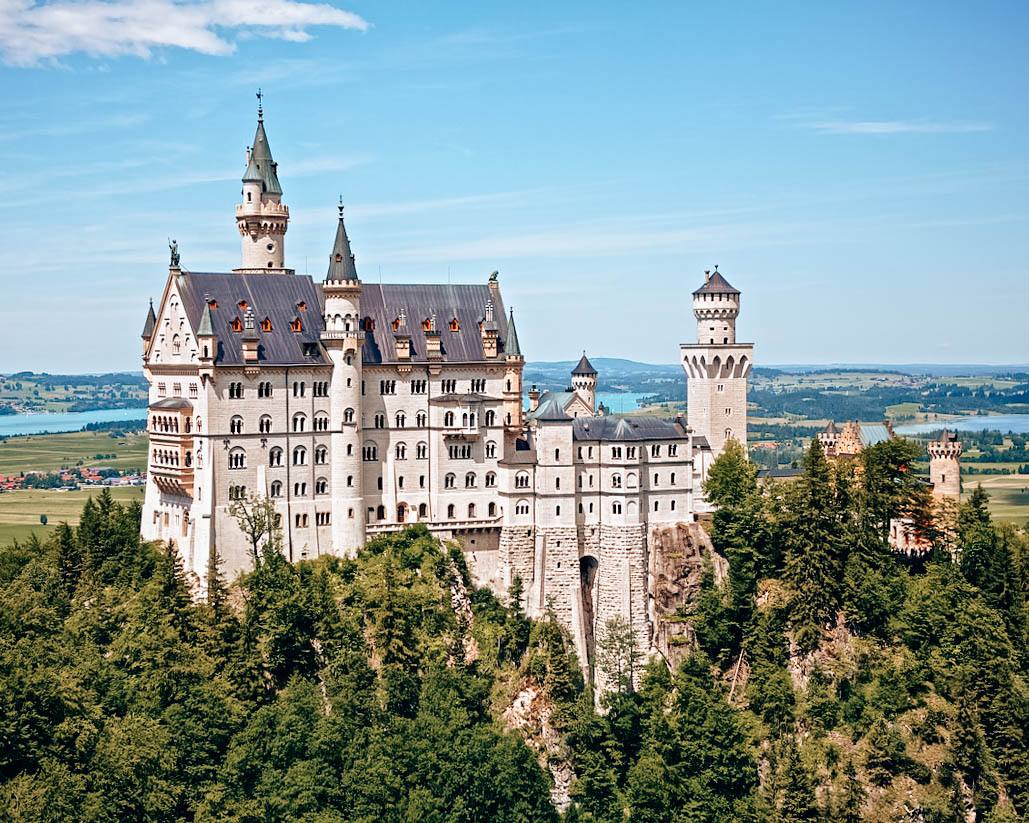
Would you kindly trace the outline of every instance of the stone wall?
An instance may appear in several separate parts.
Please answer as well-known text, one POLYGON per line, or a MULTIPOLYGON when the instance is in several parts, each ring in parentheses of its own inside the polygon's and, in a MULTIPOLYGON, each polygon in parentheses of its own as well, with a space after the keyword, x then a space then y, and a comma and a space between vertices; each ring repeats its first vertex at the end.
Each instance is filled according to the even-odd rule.
POLYGON ((527 526, 504 526, 501 530, 498 544, 497 567, 497 585, 500 590, 507 593, 516 576, 521 578, 524 590, 522 606, 528 609, 528 595, 533 588, 535 560, 535 529, 527 526))
MULTIPOLYGON (((652 628, 648 613, 648 573, 646 525, 610 526, 604 525, 600 527, 595 612, 595 635, 599 642, 604 636, 608 621, 621 616, 631 627, 641 659, 647 654, 651 646, 652 628)), ((604 673, 599 665, 594 675, 599 692, 604 689, 604 673)), ((634 678, 638 682, 643 667, 639 667, 634 678)))

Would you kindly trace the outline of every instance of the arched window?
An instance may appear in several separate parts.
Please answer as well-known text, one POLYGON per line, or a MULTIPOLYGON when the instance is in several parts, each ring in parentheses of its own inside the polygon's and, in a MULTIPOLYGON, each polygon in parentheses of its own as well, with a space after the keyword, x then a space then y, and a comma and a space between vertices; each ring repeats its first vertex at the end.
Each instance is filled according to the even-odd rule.
POLYGON ((395 416, 395 422, 396 428, 400 429, 405 428, 406 424, 406 415, 402 412, 397 412, 395 416))
POLYGON ((353 408, 347 408, 344 412, 344 423, 349 424, 353 424, 355 417, 355 413, 353 408))
POLYGON ((386 424, 386 418, 384 413, 379 412, 374 415, 374 427, 380 429, 385 428, 386 424))
POLYGON ((449 504, 447 508, 447 515, 448 519, 454 519, 456 513, 455 504, 449 504))
POLYGON ((427 443, 423 442, 419 442, 416 447, 416 459, 427 459, 428 455, 428 447, 427 443))
POLYGON ((406 503, 399 503, 397 507, 397 523, 404 523, 406 520, 407 510, 408 508, 406 503))
POLYGON ((452 473, 445 474, 444 483, 444 488, 451 489, 455 487, 456 479, 456 475, 452 473))
POLYGON ((474 472, 467 472, 465 479, 465 488, 474 488, 476 484, 476 476, 474 472))
POLYGON ((378 505, 376 512, 376 516, 379 521, 384 520, 386 516, 386 511, 384 505, 378 505))
POLYGON ((496 415, 494 410, 487 410, 485 414, 485 425, 488 427, 493 427, 495 424, 496 415))
POLYGON ((626 476, 626 486, 629 488, 636 488, 638 484, 637 481, 637 476, 634 472, 629 472, 626 476))
POLYGON ((275 498, 281 497, 282 493, 282 482, 277 480, 271 483, 270 488, 270 497, 275 498))
POLYGON ((515 511, 516 515, 520 515, 524 516, 529 514, 530 508, 528 501, 524 499, 517 501, 515 507, 515 511))
POLYGON ((494 472, 488 472, 485 477, 485 487, 491 488, 496 486, 496 481, 497 477, 494 472))
POLYGON ((521 489, 528 488, 530 479, 527 472, 522 471, 517 473, 515 479, 515 487, 521 489))
POLYGON ((325 445, 320 445, 315 450, 314 462, 318 465, 323 465, 327 463, 328 449, 325 445))
POLYGON ((488 505, 488 517, 492 518, 496 517, 497 513, 497 506, 495 502, 490 502, 488 505))
POLYGON ((618 501, 614 501, 612 504, 612 514, 622 514, 622 504, 618 501))
POLYGON ((306 416, 302 413, 298 413, 293 416, 292 425, 292 430, 295 432, 304 432, 306 425, 306 416))
POLYGON ((468 519, 474 519, 476 516, 476 507, 475 503, 469 503, 467 509, 468 515, 468 519))
POLYGON ((237 414, 230 419, 230 434, 241 434, 243 431, 243 418, 237 414))
POLYGON ((283 450, 278 447, 274 447, 269 452, 269 466, 274 467, 281 466, 282 464, 283 450))
POLYGON ((363 447, 362 454, 364 461, 369 462, 377 460, 377 445, 373 442, 368 441, 363 447))
POLYGON ((314 431, 327 431, 329 428, 329 418, 327 414, 323 412, 320 412, 315 415, 313 423, 314 423, 313 427, 314 431))
POLYGON ((398 442, 395 447, 395 456, 397 460, 402 460, 406 459, 406 444, 402 442, 398 442))
POLYGON ((421 503, 418 507, 418 515, 419 519, 425 519, 428 515, 428 511, 427 504, 421 503))
POLYGON ((272 418, 268 415, 262 415, 259 421, 259 433, 270 433, 272 426, 272 418))
POLYGON ((427 425, 427 413, 424 411, 418 411, 416 414, 416 426, 419 428, 425 428, 427 425))
POLYGON ((238 447, 230 450, 229 455, 229 469, 242 469, 246 468, 246 453, 244 449, 238 447))
POLYGON ((307 451, 305 447, 301 446, 296 446, 293 451, 293 465, 306 465, 307 457, 307 451))
POLYGON ((488 441, 485 445, 485 458, 495 458, 497 453, 497 445, 495 441, 488 441))
POLYGON ((319 495, 323 495, 328 493, 328 482, 326 478, 321 477, 316 480, 315 485, 315 493, 319 495))
POLYGON ((622 478, 620 474, 613 474, 612 477, 612 487, 617 489, 622 487, 622 478))
POLYGON ((447 427, 454 427, 455 416, 453 411, 447 411, 444 416, 444 425, 447 427))

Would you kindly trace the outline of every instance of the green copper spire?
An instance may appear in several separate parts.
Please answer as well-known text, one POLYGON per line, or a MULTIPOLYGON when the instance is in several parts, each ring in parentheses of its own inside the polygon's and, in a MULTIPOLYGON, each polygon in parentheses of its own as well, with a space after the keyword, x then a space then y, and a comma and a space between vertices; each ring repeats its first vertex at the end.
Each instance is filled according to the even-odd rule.
POLYGON ((513 315, 513 308, 509 312, 508 331, 508 337, 505 348, 505 354, 509 356, 522 356, 522 352, 519 343, 513 315))
POLYGON ((339 215, 334 244, 325 281, 343 281, 348 280, 359 281, 354 257, 350 245, 344 222, 342 197, 338 206, 339 215))
POLYGON ((259 103, 257 128, 243 182, 262 182, 265 193, 281 195, 282 191, 277 175, 277 165, 273 159, 263 122, 262 94, 259 89, 258 95, 259 103))
POLYGON ((210 305, 209 303, 205 303, 205 308, 197 332, 197 337, 212 337, 214 336, 210 305))
POLYGON ((143 331, 141 337, 145 340, 149 340, 152 336, 157 323, 157 319, 155 314, 152 300, 151 299, 148 313, 143 331))

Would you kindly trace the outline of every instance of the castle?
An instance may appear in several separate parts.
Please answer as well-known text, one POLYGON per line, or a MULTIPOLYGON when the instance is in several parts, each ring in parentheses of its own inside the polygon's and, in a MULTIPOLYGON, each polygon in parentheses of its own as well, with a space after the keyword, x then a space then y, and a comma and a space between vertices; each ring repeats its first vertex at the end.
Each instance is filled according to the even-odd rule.
POLYGON ((716 269, 692 295, 698 342, 681 345, 680 356, 688 383, 688 421, 597 415, 597 372, 583 354, 566 392, 523 394, 524 359, 512 312, 505 309, 497 274, 478 285, 369 284, 361 281, 340 206, 327 272, 321 282, 286 267, 285 242, 290 216, 259 108, 256 135, 247 156, 236 220, 242 246, 240 267, 224 274, 183 269, 176 245, 159 306, 151 305, 142 335, 144 372, 149 385, 149 466, 142 526, 144 539, 173 541, 202 592, 215 550, 229 576, 251 567, 251 545, 230 511, 234 501, 267 497, 275 507, 288 559, 355 554, 369 538, 420 522, 439 537, 460 542, 475 580, 504 596, 520 577, 528 615, 552 611, 570 631, 583 662, 592 658, 595 638, 612 616, 627 620, 643 654, 653 649, 652 542, 657 531, 692 522, 706 508, 701 485, 711 463, 731 437, 747 443, 747 385, 753 346, 735 341, 741 294, 716 269))

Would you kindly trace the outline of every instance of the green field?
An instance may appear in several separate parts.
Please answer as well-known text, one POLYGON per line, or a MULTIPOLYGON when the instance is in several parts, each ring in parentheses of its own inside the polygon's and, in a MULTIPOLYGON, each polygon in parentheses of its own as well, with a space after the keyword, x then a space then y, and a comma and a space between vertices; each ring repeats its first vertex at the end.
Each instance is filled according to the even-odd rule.
POLYGON ((965 496, 971 493, 979 484, 990 496, 989 508, 994 518, 999 521, 1011 522, 1020 525, 1029 524, 1029 476, 993 476, 963 477, 963 483, 965 496))
POLYGON ((8 475, 31 471, 51 472, 63 468, 79 466, 115 468, 121 470, 140 470, 146 467, 147 435, 139 433, 113 439, 108 432, 74 432, 64 434, 36 435, 13 437, 0 442, 0 474, 8 475), (101 455, 116 455, 112 458, 96 459, 101 455))
MULTIPOLYGON (((65 521, 75 526, 78 522, 83 504, 89 497, 99 495, 101 488, 65 492, 45 490, 22 490, 0 493, 0 545, 6 545, 14 539, 25 540, 32 533, 36 533, 41 539, 53 531, 60 522, 65 521), (46 515, 49 520, 46 526, 40 525, 40 515, 46 515)), ((115 500, 122 502, 143 499, 143 487, 113 487, 111 493, 115 500)))

